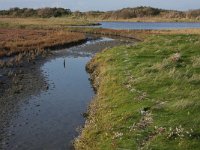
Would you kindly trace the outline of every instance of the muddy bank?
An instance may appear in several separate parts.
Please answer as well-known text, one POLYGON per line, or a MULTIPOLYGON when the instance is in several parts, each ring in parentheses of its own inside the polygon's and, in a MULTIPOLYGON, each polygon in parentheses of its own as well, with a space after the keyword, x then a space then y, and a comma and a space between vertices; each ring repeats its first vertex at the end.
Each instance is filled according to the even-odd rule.
MULTIPOLYGON (((22 142, 19 137, 16 142, 15 139, 18 134, 18 128, 23 128, 24 130, 28 129, 26 128, 31 122, 31 114, 25 117, 21 113, 22 121, 17 121, 17 123, 10 121, 17 117, 22 108, 20 104, 24 104, 23 110, 26 114, 26 109, 29 109, 25 106, 31 104, 31 109, 38 107, 40 108, 40 104, 38 104, 38 101, 31 100, 31 96, 38 95, 43 91, 47 91, 51 88, 49 87, 48 74, 47 76, 41 71, 41 67, 48 61, 69 56, 78 57, 92 57, 96 53, 106 48, 111 47, 122 44, 122 41, 114 41, 105 38, 100 40, 96 41, 96 37, 95 40, 90 40, 83 44, 79 46, 75 46, 71 48, 61 50, 53 51, 51 55, 49 55, 44 58, 39 57, 32 61, 28 63, 24 63, 16 67, 5 68, 0 70, 1 72, 0 80, 1 85, 0 106, 0 149, 8 149, 13 148, 13 138, 16 143, 22 142)), ((25 134, 23 138, 30 139, 29 135, 25 134)), ((36 141, 32 141, 34 142, 30 144, 34 147, 36 141)), ((35 115, 40 116, 40 112, 36 112, 35 115)), ((41 126, 39 122, 35 130, 41 126)), ((40 135, 40 131, 38 131, 39 137, 43 134, 40 135)), ((73 138, 75 132, 73 130, 73 138)), ((70 142, 73 139, 69 138, 70 142)), ((40 143, 42 146, 42 139, 40 143)), ((26 147, 31 145, 25 145, 26 147)), ((33 139, 37 139, 36 137, 33 139)), ((43 139, 48 140, 49 139, 43 139)))
MULTIPOLYGON (((42 76, 40 71, 40 67, 44 62, 44 60, 40 59, 36 61, 38 62, 33 61, 32 63, 25 64, 21 64, 19 67, 11 68, 0 69, 0 71, 2 74, 0 81, 2 86, 1 85, 0 96, 0 144, 0 148, 3 147, 8 144, 7 142, 9 138, 9 137, 13 135, 13 133, 6 133, 6 129, 9 125, 10 120, 15 114, 18 110, 18 104, 21 103, 28 103, 27 98, 32 95, 37 94, 42 91, 47 89, 48 86, 45 80, 45 77, 42 76)), ((14 126, 12 127, 16 126, 18 125, 12 125, 14 126)), ((22 124, 24 123, 26 122, 22 122, 22 124)))

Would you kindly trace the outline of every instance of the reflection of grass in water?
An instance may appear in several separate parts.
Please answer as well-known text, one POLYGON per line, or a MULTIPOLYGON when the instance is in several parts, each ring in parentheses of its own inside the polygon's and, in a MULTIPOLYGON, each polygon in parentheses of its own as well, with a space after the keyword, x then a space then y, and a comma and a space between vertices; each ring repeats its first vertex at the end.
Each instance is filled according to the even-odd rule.
POLYGON ((200 116, 199 112, 200 108, 200 102, 199 98, 200 88, 200 58, 199 54, 200 48, 200 39, 199 35, 155 35, 148 37, 145 41, 134 46, 123 46, 110 49, 95 56, 88 66, 94 80, 94 86, 97 87, 97 95, 95 100, 90 106, 90 111, 88 120, 81 136, 76 141, 75 145, 77 149, 136 149, 140 148, 149 149, 197 149, 200 145, 199 141, 200 127, 200 116))

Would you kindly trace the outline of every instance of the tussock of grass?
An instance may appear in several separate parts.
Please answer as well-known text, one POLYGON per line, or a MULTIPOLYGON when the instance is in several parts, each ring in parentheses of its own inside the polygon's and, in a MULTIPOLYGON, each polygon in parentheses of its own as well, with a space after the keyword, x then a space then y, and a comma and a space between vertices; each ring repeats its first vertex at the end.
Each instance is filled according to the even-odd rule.
POLYGON ((190 59, 192 59, 193 67, 197 68, 200 67, 200 56, 194 56, 190 59))
POLYGON ((90 106, 88 119, 80 137, 76 140, 75 145, 76 149, 156 149, 198 149, 200 145, 200 116, 199 112, 200 108, 200 68, 199 64, 200 46, 200 35, 153 35, 146 39, 145 41, 134 46, 123 46, 110 49, 96 55, 94 59, 88 64, 87 68, 91 74, 91 78, 94 82, 94 85, 97 90, 97 94, 95 99, 90 106))

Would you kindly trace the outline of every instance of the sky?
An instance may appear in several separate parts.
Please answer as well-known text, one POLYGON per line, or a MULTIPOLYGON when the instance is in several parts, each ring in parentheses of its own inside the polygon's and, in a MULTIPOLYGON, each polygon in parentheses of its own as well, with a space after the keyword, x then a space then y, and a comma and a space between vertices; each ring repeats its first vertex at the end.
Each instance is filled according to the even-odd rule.
POLYGON ((148 6, 152 6, 152 7, 168 9, 182 10, 199 9, 200 7, 200 0, 0 0, 0 8, 1 10, 16 7, 25 8, 23 7, 31 8, 52 7, 59 7, 68 8, 72 10, 73 11, 80 10, 78 11, 83 11, 98 10, 102 11, 115 10, 127 7, 148 6))

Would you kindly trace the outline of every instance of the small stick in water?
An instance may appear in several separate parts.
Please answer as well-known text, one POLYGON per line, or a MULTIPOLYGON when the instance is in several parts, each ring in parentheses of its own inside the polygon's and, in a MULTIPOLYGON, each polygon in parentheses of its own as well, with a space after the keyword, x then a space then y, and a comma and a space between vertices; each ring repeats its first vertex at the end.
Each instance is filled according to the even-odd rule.
POLYGON ((65 58, 64 60, 64 69, 65 67, 65 58))

